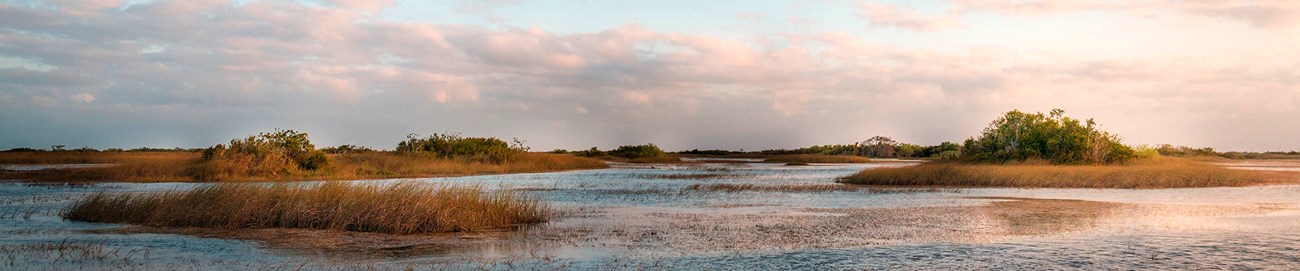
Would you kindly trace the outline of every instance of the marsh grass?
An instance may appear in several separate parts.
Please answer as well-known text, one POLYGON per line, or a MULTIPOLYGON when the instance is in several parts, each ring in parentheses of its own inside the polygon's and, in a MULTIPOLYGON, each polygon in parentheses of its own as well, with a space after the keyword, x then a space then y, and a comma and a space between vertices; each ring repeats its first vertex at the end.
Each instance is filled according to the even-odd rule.
POLYGON ((532 153, 522 153, 512 160, 502 163, 494 163, 452 159, 431 159, 388 153, 367 153, 363 154, 339 155, 336 159, 337 164, 326 169, 321 175, 333 179, 356 179, 367 178, 459 176, 466 175, 544 172, 584 169, 608 168, 607 164, 601 160, 564 154, 532 153))
POLYGON ((812 163, 869 163, 873 161, 865 157, 846 155, 826 155, 804 154, 797 154, 795 155, 779 155, 770 157, 764 160, 764 162, 773 163, 784 163, 798 165, 812 163))
POLYGON ((134 182, 237 182, 366 179, 453 176, 557 171, 608 167, 605 162, 595 159, 557 154, 529 153, 519 154, 516 159, 502 163, 493 163, 456 159, 439 159, 386 152, 352 153, 331 155, 329 165, 316 170, 290 169, 283 174, 271 175, 248 174, 247 165, 239 165, 240 160, 202 160, 198 152, 153 152, 149 153, 0 153, 0 161, 11 161, 15 164, 105 163, 114 164, 108 167, 49 170, 25 172, 4 172, 0 179, 20 179, 42 181, 111 181, 134 182))
POLYGON ((1267 183, 1278 181, 1258 172, 1231 169, 1181 158, 1162 158, 1150 160, 1133 162, 1121 165, 1054 165, 1039 163, 1013 164, 970 164, 954 162, 933 162, 904 167, 868 169, 841 179, 842 183, 869 185, 910 186, 994 187, 1049 188, 1130 188, 1147 189, 1162 188, 1242 186, 1267 183))
POLYGON ((548 221, 549 207, 539 200, 521 197, 507 190, 488 192, 478 186, 446 186, 408 183, 380 186, 328 182, 316 185, 277 184, 269 185, 235 184, 219 184, 180 191, 124 193, 96 193, 76 201, 61 214, 66 219, 90 222, 124 223, 164 227, 248 228, 306 228, 401 234, 471 231, 494 229, 548 221))

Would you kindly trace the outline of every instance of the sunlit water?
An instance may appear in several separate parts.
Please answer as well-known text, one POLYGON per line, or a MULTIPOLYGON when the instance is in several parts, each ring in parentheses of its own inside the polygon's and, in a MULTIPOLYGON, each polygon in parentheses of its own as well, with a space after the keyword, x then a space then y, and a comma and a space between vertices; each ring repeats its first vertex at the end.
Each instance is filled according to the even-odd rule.
POLYGON ((776 185, 826 184, 866 168, 907 165, 902 163, 795 166, 760 163, 692 165, 655 165, 617 164, 611 169, 528 174, 419 179, 359 181, 381 185, 409 181, 483 186, 489 189, 512 189, 546 201, 564 213, 550 223, 512 234, 439 237, 468 244, 416 253, 381 253, 361 255, 340 255, 265 245, 259 242, 152 233, 119 234, 102 231, 124 226, 62 220, 57 213, 73 199, 97 191, 157 191, 205 185, 187 183, 59 185, 0 182, 0 270, 97 269, 310 269, 399 268, 427 265, 444 268, 539 269, 952 269, 1234 269, 1292 270, 1300 267, 1300 186, 1138 190, 1092 189, 969 189, 934 191, 779 192, 772 191, 709 192, 689 188, 694 184, 733 184, 776 185), (1120 203, 1086 225, 1066 231, 1026 235, 1006 234, 1007 223, 990 211, 978 208, 1003 199, 987 199, 983 197, 1070 199, 1120 203))

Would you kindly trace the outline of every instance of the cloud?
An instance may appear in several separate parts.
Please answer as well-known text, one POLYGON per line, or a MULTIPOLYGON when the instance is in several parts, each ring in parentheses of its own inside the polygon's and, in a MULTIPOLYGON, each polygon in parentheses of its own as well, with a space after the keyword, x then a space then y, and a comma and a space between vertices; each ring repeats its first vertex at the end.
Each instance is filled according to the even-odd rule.
POLYGON ((1003 14, 1033 16, 1062 13, 1095 11, 1114 12, 1124 12, 1145 15, 1173 12, 1185 15, 1215 17, 1245 22, 1256 27, 1268 29, 1292 28, 1300 24, 1300 2, 1292 1, 1219 0, 1164 1, 1160 0, 1107 1, 1077 0, 952 0, 957 9, 965 11, 991 11, 1003 14))
POLYGON ((95 101, 95 96, 92 95, 87 93, 78 93, 80 94, 75 94, 70 96, 69 98, 70 100, 78 102, 87 104, 92 103, 95 101))
MULTIPOLYGON (((297 128, 338 137, 321 143, 385 146, 406 133, 453 131, 504 137, 527 137, 540 148, 663 142, 668 148, 765 147, 852 142, 874 134, 891 132, 908 141, 927 143, 958 139, 975 132, 995 114, 1014 108, 1045 111, 1057 106, 1097 118, 1135 141, 1151 143, 1209 140, 1204 134, 1247 132, 1220 114, 1257 118, 1295 112, 1296 105, 1295 54, 1279 53, 1262 62, 1255 55, 1222 53, 1187 59, 1147 52, 1106 55, 951 44, 911 47, 845 32, 813 31, 764 36, 762 43, 750 38, 654 30, 635 23, 595 31, 569 32, 532 27, 484 26, 386 20, 376 14, 392 4, 334 0, 318 6, 295 2, 241 2, 204 0, 144 2, 125 7, 117 2, 67 1, 59 9, 31 8, 0 4, 0 18, 12 18, 0 32, 0 56, 41 64, 42 70, 16 66, 0 69, 1 125, 32 132, 0 137, 0 143, 42 146, 74 129, 143 140, 162 140, 172 136, 194 137, 188 146, 205 145, 269 128, 297 128)), ((956 11, 934 16, 895 6, 868 3, 858 6, 870 23, 917 30, 941 30, 960 25, 956 11)), ((1267 15, 1286 6, 1227 1, 1180 5, 1180 13, 1258 21, 1261 28, 1288 25, 1293 16, 1267 15)), ((988 9, 1011 14, 1066 12, 1073 10, 1153 10, 1155 4, 1096 5, 1091 2, 1055 1, 1009 6, 1006 1, 960 1, 962 10, 988 9)), ((1293 143, 1277 140, 1240 144, 1244 148, 1275 147, 1293 143)), ((1300 137, 1300 129, 1284 128, 1271 133, 1300 137)), ((153 142, 104 142, 109 147, 153 142)), ((82 146, 97 143, 59 142, 82 146)))
POLYGON ((861 12, 860 16, 874 25, 889 26, 925 31, 931 31, 948 29, 960 26, 962 24, 958 15, 946 13, 939 15, 929 15, 923 14, 915 10, 898 7, 893 5, 874 2, 864 2, 857 5, 861 12))

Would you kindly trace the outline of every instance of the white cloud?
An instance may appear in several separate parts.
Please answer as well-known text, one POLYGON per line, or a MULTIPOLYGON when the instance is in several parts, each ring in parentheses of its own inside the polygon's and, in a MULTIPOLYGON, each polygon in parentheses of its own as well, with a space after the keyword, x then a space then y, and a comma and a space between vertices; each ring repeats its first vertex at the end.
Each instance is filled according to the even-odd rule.
POLYGON ((80 94, 76 94, 69 96, 69 99, 76 102, 80 103, 89 104, 94 102, 96 97, 92 95, 87 93, 78 93, 80 94))
MULTIPOLYGON (((1156 54, 1084 55, 1020 48, 988 48, 957 44, 909 47, 838 32, 785 33, 757 42, 744 38, 657 31, 635 24, 592 32, 567 33, 532 27, 492 27, 384 20, 373 15, 386 7, 373 2, 331 1, 322 6, 292 2, 167 1, 139 3, 123 10, 109 4, 69 0, 62 9, 31 9, 0 4, 0 17, 9 19, 0 34, 0 55, 58 68, 35 70, 12 65, 0 69, 3 103, 40 105, 5 108, 22 114, 5 114, 0 121, 17 122, 17 116, 54 118, 72 108, 103 121, 131 120, 211 136, 230 130, 304 125, 368 142, 333 142, 378 145, 410 132, 447 131, 526 137, 549 148, 644 142, 656 139, 763 147, 791 147, 778 144, 826 144, 859 141, 867 130, 920 131, 901 139, 928 143, 960 139, 978 130, 992 115, 1009 109, 1044 110, 1059 107, 1097 118, 1137 141, 1156 143, 1165 136, 1194 133, 1252 133, 1227 121, 1208 128, 1203 120, 1224 113, 1263 119, 1297 107, 1294 66, 1300 59, 1294 52, 1271 55, 1266 62, 1252 54, 1220 53, 1190 60, 1156 54), (575 135, 540 135, 518 123, 567 121, 575 135), (1173 126, 1154 131, 1141 128, 1152 121, 1173 126), (724 138, 762 132, 765 137, 724 138), (771 125, 774 118, 789 122, 785 125, 771 125), (252 123, 232 128, 221 123, 252 123), (1164 120, 1173 111, 1179 120, 1164 120)), ((894 6, 863 3, 864 19, 873 23, 920 30, 953 29, 958 12, 934 15, 894 6)), ((1209 4, 1177 6, 1186 14, 1250 21, 1260 27, 1284 27, 1294 16, 1257 15, 1274 13, 1239 6, 1288 11, 1284 4, 1209 4)), ((958 1, 963 12, 980 9, 1011 13, 1154 9, 1150 5, 1096 6, 1090 2, 1056 1, 1014 6, 998 1, 958 1)), ((1294 143, 1278 140, 1240 144, 1242 148, 1269 148, 1294 143)), ((155 128, 104 127, 106 133, 145 133, 155 128)), ((1282 138, 1300 136, 1300 127, 1270 131, 1282 138)), ((38 141, 42 134, 34 132, 22 140, 38 141)), ((30 126, 33 130, 58 131, 50 127, 30 126)))

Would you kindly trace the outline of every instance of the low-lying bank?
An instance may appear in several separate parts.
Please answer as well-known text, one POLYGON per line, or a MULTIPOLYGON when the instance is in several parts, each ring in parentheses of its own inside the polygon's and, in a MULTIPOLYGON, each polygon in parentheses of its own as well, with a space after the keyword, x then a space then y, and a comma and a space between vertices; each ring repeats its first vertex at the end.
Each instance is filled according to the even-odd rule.
POLYGON ((908 167, 868 169, 841 179, 842 183, 869 185, 910 186, 993 187, 1050 188, 1166 188, 1243 186, 1287 181, 1255 171, 1230 169, 1206 163, 1179 158, 1162 158, 1154 160, 1133 162, 1125 165, 1030 165, 970 164, 954 162, 931 162, 908 167))
POLYGON ((793 163, 797 164, 801 163, 805 164, 810 163, 870 163, 873 161, 865 157, 845 155, 826 155, 804 154, 800 154, 796 155, 779 155, 766 158, 763 162, 776 163, 793 163))
POLYGON ((538 200, 521 198, 508 191, 488 193, 476 186, 441 186, 405 183, 382 187, 331 182, 317 185, 276 184, 272 185, 219 184, 182 191, 123 193, 97 193, 77 201, 62 213, 63 218, 79 221, 121 223, 168 227, 245 228, 307 228, 402 234, 486 230, 548 221, 548 207, 538 200))
POLYGON ((229 161, 203 161, 198 152, 93 153, 71 153, 0 153, 0 161, 8 161, 14 164, 54 164, 70 162, 87 163, 108 163, 114 165, 106 167, 13 172, 0 172, 0 179, 18 179, 36 181, 80 182, 91 181, 138 182, 237 182, 260 181, 335 180, 456 176, 487 174, 525 173, 604 168, 609 166, 600 160, 570 155, 537 153, 522 153, 515 159, 501 163, 490 163, 452 159, 443 159, 384 152, 341 154, 331 155, 329 165, 317 170, 299 170, 273 175, 251 175, 239 170, 240 166, 229 161))

